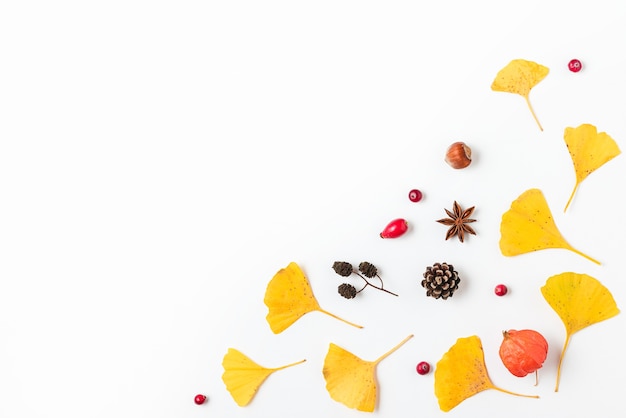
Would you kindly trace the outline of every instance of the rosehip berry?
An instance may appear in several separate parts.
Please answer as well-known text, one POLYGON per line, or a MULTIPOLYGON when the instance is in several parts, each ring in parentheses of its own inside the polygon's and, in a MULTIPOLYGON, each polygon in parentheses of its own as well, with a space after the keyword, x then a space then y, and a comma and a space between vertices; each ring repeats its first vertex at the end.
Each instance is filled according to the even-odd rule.
POLYGON ((421 375, 425 375, 429 373, 430 369, 430 365, 428 362, 422 361, 417 364, 416 369, 417 373, 421 375))
POLYGON ((194 400, 195 404, 200 405, 204 404, 205 403, 207 398, 206 396, 202 394, 199 394, 195 396, 194 400))
POLYGON ((576 73, 577 72, 579 72, 582 68, 582 64, 580 60, 576 59, 571 59, 573 60, 569 61, 568 66, 569 70, 576 73))
POLYGON ((417 189, 414 189, 410 191, 408 196, 411 202, 418 202, 422 200, 423 195, 421 191, 417 189))
POLYGON ((382 238, 395 238, 399 237, 405 233, 408 229, 408 224, 406 220, 401 218, 399 218, 390 222, 379 235, 382 238))
POLYGON ((497 296, 502 296, 506 295, 508 291, 507 287, 503 284, 500 284, 495 287, 494 291, 497 296))

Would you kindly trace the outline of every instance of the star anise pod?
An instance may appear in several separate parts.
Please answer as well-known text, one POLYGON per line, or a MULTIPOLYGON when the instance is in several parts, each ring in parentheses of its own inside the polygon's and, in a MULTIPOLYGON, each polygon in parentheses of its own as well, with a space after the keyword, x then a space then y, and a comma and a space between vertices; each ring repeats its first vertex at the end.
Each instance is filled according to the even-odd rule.
POLYGON ((464 238, 465 232, 476 236, 476 232, 468 224, 477 221, 469 218, 472 214, 475 208, 474 206, 463 211, 460 205, 455 200, 453 206, 453 211, 451 211, 444 209, 449 218, 444 218, 436 221, 439 223, 449 226, 446 236, 446 240, 455 236, 462 242, 464 242, 464 238))

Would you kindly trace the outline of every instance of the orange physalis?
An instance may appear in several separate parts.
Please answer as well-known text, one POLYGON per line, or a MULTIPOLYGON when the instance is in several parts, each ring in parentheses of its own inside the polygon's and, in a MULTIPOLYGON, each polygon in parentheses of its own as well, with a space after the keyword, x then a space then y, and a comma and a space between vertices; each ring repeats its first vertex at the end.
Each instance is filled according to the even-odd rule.
POLYGON ((503 331, 503 339, 499 351, 500 358, 507 369, 514 375, 518 377, 523 377, 530 373, 535 372, 541 367, 547 356, 548 348, 548 344, 546 340, 539 332, 533 330, 525 329, 523 330, 513 330, 503 331))

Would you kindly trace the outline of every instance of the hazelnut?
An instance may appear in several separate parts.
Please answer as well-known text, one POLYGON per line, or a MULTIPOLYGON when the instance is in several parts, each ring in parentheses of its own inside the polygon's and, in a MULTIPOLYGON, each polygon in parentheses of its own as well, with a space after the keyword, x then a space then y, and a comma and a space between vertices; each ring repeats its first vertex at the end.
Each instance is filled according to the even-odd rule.
POLYGON ((445 160, 452 168, 457 169, 461 169, 466 167, 470 165, 471 161, 471 149, 465 143, 461 142, 456 142, 448 147, 446 154, 445 160))

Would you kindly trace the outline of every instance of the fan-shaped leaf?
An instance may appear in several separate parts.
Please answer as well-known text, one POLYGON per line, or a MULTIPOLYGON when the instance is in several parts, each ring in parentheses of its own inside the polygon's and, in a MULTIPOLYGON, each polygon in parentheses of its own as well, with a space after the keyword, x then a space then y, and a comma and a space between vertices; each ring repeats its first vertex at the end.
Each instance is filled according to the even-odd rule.
POLYGON ((524 98, 533 117, 541 130, 544 131, 540 124, 530 103, 529 96, 531 89, 546 77, 549 72, 549 68, 531 61, 520 59, 515 59, 498 72, 490 88, 495 91, 512 93, 520 95, 524 98))
POLYGON ((545 249, 557 248, 570 250, 597 264, 601 263, 572 247, 562 236, 555 223, 543 193, 537 189, 529 189, 512 202, 510 209, 503 214, 500 228, 501 236, 499 244, 502 254, 506 256, 513 256, 545 249))
POLYGON ((579 274, 571 272, 567 272, 550 277, 541 289, 544 298, 559 316, 565 325, 566 333, 566 338, 559 361, 555 391, 558 391, 562 361, 572 335, 577 332, 591 325, 610 318, 618 314, 619 310, 613 297, 609 290, 596 279, 585 274, 579 274))
POLYGON ((576 182, 573 190, 565 207, 564 212, 568 208, 581 182, 591 173, 621 153, 617 144, 609 135, 604 132, 598 133, 596 126, 589 124, 583 124, 575 128, 569 127, 565 129, 564 139, 572 159, 576 175, 576 182))
POLYGON ((264 302, 269 309, 269 312, 266 318, 273 332, 277 334, 283 331, 304 315, 313 311, 319 311, 356 327, 363 328, 360 326, 347 321, 321 308, 313 293, 308 280, 301 269, 295 262, 291 262, 287 267, 279 270, 268 284, 264 298, 264 302))
POLYGON ((377 399, 376 366, 385 358, 395 351, 413 336, 410 335, 393 348, 374 361, 365 361, 346 350, 336 345, 331 343, 324 362, 323 373, 326 383, 326 388, 332 398, 350 408, 356 409, 360 411, 373 412, 375 408, 377 399))
POLYGON ((476 335, 458 339, 454 345, 446 352, 436 365, 435 372, 435 392, 441 411, 448 412, 465 400, 478 393, 488 389, 493 389, 517 396, 537 398, 539 396, 518 394, 495 386, 490 379, 486 368, 481 340, 476 335))
POLYGON ((304 360, 276 368, 266 368, 259 365, 238 350, 229 347, 227 354, 224 356, 222 364, 224 371, 222 379, 231 395, 235 401, 239 406, 246 406, 253 398, 261 385, 273 372, 305 362, 304 360))

